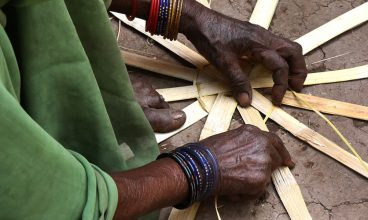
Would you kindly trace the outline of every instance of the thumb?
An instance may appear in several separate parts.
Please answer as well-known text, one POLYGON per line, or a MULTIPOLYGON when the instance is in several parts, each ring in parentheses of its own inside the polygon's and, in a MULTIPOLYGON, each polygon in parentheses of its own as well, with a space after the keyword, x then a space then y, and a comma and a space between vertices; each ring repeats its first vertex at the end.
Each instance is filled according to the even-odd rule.
POLYGON ((245 107, 249 106, 251 104, 252 96, 252 90, 249 78, 243 71, 240 65, 238 58, 235 56, 221 56, 218 60, 216 65, 221 72, 226 75, 230 82, 231 90, 232 88, 234 98, 235 98, 240 106, 245 107))
POLYGON ((175 130, 179 128, 184 124, 186 120, 186 116, 184 112, 180 110, 168 109, 157 109, 146 107, 144 107, 143 110, 151 126, 155 132, 164 133, 170 132, 175 130))

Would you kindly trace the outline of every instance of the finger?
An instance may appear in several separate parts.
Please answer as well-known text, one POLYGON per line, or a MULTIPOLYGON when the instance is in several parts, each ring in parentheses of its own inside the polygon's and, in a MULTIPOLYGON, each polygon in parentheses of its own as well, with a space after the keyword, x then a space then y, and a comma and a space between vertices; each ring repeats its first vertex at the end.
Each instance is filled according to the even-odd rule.
POLYGON ((294 90, 298 92, 300 92, 307 77, 307 69, 305 59, 303 55, 302 47, 297 43, 292 43, 290 47, 283 48, 278 51, 280 55, 286 59, 288 63, 289 67, 289 86, 294 90))
POLYGON ((221 56, 217 61, 216 65, 221 72, 227 75, 230 81, 230 86, 231 86, 234 98, 236 99, 240 106, 245 107, 249 106, 251 102, 252 96, 252 90, 249 78, 243 71, 240 65, 239 61, 236 56, 229 55, 227 56, 221 56))
POLYGON ((156 109, 144 107, 143 110, 154 131, 157 132, 164 133, 169 132, 175 130, 179 128, 184 124, 186 120, 186 116, 184 112, 180 110, 166 109, 156 109))
POLYGON ((285 94, 288 87, 288 79, 289 67, 286 61, 276 51, 270 50, 266 50, 263 49, 259 50, 254 50, 252 54, 255 60, 262 63, 265 67, 273 72, 273 77, 274 85, 272 89, 272 100, 275 105, 280 106, 283 98, 285 94))
POLYGON ((286 150, 285 146, 280 138, 275 134, 269 132, 265 132, 272 144, 279 154, 281 158, 282 163, 281 164, 288 167, 292 168, 296 165, 295 164, 291 158, 291 156, 287 149, 286 150))
POLYGON ((168 109, 170 108, 169 104, 165 101, 162 95, 161 95, 156 91, 152 91, 148 98, 147 99, 147 105, 152 108, 161 109, 168 109))
POLYGON ((283 161, 280 154, 276 148, 272 145, 270 148, 270 155, 272 160, 271 169, 273 171, 282 165, 283 161))

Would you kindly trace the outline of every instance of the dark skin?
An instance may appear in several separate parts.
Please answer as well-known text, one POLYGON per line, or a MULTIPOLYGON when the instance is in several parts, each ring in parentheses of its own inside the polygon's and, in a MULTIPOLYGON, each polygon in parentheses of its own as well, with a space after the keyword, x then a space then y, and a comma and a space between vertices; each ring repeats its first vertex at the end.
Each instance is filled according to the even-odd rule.
MULTIPOLYGON (((275 84, 272 90, 272 101, 279 106, 287 88, 291 88, 297 91, 301 90, 307 74, 305 63, 300 46, 286 39, 274 35, 261 27, 227 17, 204 7, 192 0, 184 0, 183 11, 180 26, 180 30, 215 67, 222 72, 232 88, 234 96, 241 106, 247 106, 251 103, 252 94, 249 80, 240 67, 242 58, 245 56, 252 61, 260 63, 273 72, 273 77, 275 84)), ((217 190, 217 194, 236 200, 247 198, 254 198, 262 194, 271 180, 271 172, 282 165, 293 167, 294 163, 280 138, 273 134, 261 130, 251 125, 245 125, 241 128, 217 135, 201 141, 206 147, 210 148, 218 160, 221 172, 221 180, 217 190)), ((183 201, 188 195, 188 184, 183 173, 178 165, 171 158, 165 158, 151 163, 143 167, 129 171, 112 174, 119 190, 119 202, 115 215, 115 219, 133 219, 160 208, 174 205, 183 201)), ((185 115, 180 111, 170 109, 168 105, 148 83, 140 82, 133 78, 132 82, 136 97, 155 131, 162 132, 173 130, 181 126, 185 121, 185 115)), ((129 14, 131 9, 131 1, 113 0, 110 10, 129 14)), ((138 0, 138 12, 137 17, 147 19, 151 0, 138 0)))
POLYGON ((144 112, 154 131, 163 133, 167 132, 172 131, 180 127, 185 123, 186 117, 184 111, 171 109, 168 103, 164 101, 163 97, 148 83, 144 81, 140 80, 133 76, 130 76, 134 91, 136 99, 142 108, 144 112))

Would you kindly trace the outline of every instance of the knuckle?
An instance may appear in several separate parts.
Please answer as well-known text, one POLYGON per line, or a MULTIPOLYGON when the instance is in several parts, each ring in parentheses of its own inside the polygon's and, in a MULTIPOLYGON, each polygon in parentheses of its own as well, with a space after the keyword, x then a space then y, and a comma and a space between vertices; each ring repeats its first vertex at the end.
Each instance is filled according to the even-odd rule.
POLYGON ((256 174, 253 179, 254 182, 253 183, 258 186, 263 186, 267 184, 269 177, 265 172, 260 172, 256 174))
POLYGON ((302 54, 303 50, 302 46, 298 43, 296 42, 291 42, 293 49, 293 50, 299 54, 302 54))

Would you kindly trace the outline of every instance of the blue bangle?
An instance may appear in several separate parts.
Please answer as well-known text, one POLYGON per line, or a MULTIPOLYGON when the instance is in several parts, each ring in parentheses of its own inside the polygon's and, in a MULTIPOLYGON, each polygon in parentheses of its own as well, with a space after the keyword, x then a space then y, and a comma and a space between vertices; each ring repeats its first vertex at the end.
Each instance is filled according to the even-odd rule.
POLYGON ((202 145, 198 143, 192 143, 179 148, 169 153, 165 153, 160 155, 157 159, 160 159, 165 157, 169 157, 175 160, 179 164, 185 175, 188 182, 189 192, 187 199, 183 202, 174 206, 174 207, 179 209, 183 209, 188 207, 195 202, 202 200, 215 193, 220 183, 220 175, 219 166, 217 160, 214 155, 209 149, 202 145))

